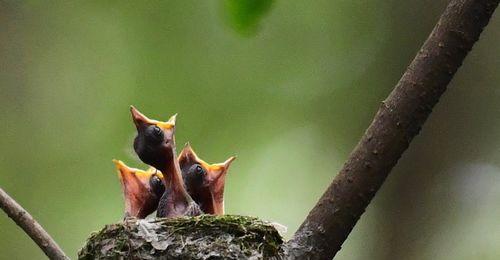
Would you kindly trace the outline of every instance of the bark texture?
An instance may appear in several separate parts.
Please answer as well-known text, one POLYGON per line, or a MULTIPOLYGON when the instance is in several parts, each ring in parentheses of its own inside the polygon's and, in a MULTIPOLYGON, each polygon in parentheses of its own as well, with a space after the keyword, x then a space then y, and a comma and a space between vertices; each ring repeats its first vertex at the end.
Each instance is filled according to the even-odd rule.
POLYGON ((412 140, 416 136, 455 73, 487 24, 500 0, 452 0, 447 7, 430 35, 392 92, 381 105, 374 119, 340 171, 293 237, 287 244, 291 258, 310 259, 330 259, 334 257, 375 194, 412 140))

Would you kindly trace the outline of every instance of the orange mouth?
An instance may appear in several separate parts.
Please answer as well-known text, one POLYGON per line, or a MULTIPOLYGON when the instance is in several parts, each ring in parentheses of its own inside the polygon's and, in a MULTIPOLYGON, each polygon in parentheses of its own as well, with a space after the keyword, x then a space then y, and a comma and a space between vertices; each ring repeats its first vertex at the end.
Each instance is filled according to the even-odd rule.
POLYGON ((156 125, 162 129, 165 130, 170 130, 174 128, 175 126, 176 118, 177 114, 174 114, 168 121, 164 122, 156 120, 150 119, 143 114, 139 111, 133 106, 131 106, 130 109, 134 123, 138 129, 149 125, 156 125))
POLYGON ((155 175, 162 179, 163 179, 163 175, 152 167, 146 171, 129 167, 119 160, 113 160, 118 171, 118 176, 120 180, 125 200, 125 213, 126 217, 144 218, 155 210, 159 199, 152 191, 150 184, 151 177, 155 175))

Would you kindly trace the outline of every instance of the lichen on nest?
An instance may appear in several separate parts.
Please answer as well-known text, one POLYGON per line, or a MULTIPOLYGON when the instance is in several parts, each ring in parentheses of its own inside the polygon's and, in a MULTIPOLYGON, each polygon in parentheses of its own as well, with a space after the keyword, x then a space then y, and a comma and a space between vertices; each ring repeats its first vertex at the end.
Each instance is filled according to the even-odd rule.
POLYGON ((204 259, 283 259, 283 239, 273 225, 253 217, 232 215, 215 216, 207 215, 202 216, 167 219, 131 220, 105 226, 101 231, 93 233, 78 254, 79 259, 204 259))

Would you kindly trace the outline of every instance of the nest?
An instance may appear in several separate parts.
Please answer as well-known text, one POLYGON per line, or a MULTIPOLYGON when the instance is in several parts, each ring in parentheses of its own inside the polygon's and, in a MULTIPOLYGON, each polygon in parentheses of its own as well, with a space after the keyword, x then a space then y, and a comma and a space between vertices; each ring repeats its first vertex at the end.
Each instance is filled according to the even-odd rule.
POLYGON ((126 220, 122 222, 105 226, 101 231, 91 234, 85 245, 78 253, 79 259, 284 259, 283 238, 272 224, 253 217, 230 215, 217 216, 203 215, 201 216, 164 219, 134 220, 126 220))

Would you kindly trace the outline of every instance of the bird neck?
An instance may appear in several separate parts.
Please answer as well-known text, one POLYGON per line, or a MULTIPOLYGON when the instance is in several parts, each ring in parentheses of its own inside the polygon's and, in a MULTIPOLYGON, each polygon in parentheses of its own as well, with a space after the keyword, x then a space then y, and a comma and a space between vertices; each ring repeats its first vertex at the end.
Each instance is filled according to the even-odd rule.
POLYGON ((173 151, 174 158, 171 163, 159 170, 166 173, 165 183, 166 189, 170 189, 174 194, 179 195, 186 198, 189 203, 193 201, 189 194, 186 191, 179 164, 176 158, 175 148, 173 151))

